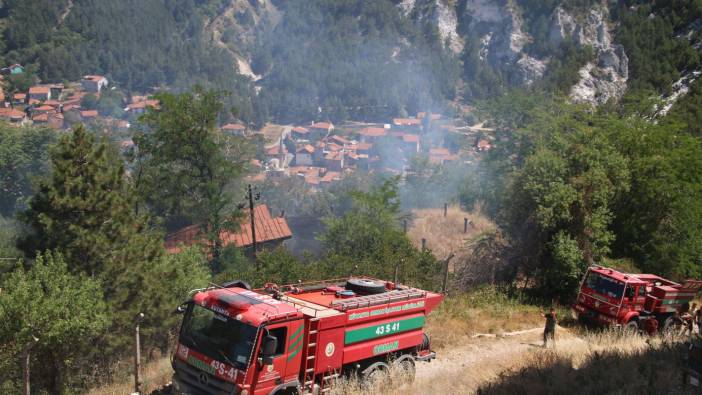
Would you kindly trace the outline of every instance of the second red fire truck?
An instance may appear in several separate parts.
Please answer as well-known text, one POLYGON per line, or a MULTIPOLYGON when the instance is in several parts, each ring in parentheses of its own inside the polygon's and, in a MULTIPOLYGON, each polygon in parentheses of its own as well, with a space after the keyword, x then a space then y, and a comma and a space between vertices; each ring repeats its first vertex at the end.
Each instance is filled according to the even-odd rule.
POLYGON ((694 280, 686 280, 683 285, 653 274, 632 274, 624 273, 605 267, 595 266, 589 268, 582 282, 576 302, 572 307, 580 319, 605 325, 618 326, 624 327, 632 331, 645 330, 652 328, 659 328, 666 332, 674 323, 675 313, 684 313, 689 307, 690 302, 702 286, 702 281, 694 280))

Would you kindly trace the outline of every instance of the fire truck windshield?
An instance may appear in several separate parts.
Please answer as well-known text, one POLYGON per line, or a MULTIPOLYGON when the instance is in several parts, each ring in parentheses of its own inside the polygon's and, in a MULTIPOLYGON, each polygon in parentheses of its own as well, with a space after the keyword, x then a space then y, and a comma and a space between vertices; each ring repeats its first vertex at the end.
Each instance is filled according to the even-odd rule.
POLYGON ((589 272, 589 273, 585 282, 585 286, 598 293, 616 299, 621 298, 624 290, 625 284, 622 283, 614 279, 607 277, 595 272, 589 272))
POLYGON ((180 339, 181 343, 210 357, 233 366, 244 371, 248 365, 254 344, 257 331, 256 327, 241 322, 192 303, 182 326, 180 339))

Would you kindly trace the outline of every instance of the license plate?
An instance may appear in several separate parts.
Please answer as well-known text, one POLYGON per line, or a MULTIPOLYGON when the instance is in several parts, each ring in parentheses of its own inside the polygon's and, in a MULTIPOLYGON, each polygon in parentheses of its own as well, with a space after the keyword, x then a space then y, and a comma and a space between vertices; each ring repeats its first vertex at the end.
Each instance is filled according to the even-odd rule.
POLYGON ((698 378, 693 376, 689 376, 689 381, 690 385, 695 386, 699 386, 700 383, 698 378))

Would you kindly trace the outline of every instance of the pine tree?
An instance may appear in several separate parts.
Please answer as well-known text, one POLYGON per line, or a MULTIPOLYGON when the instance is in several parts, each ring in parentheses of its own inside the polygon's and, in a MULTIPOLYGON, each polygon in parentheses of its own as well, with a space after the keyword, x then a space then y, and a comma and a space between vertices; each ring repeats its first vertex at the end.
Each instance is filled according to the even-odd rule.
POLYGON ((19 246, 31 257, 36 251, 59 249, 66 258, 72 271, 98 275, 108 270, 110 266, 121 266, 123 261, 151 261, 159 257, 161 249, 154 236, 146 232, 144 219, 133 215, 134 193, 125 179, 123 167, 109 157, 107 143, 97 141, 80 125, 69 135, 63 137, 51 153, 52 173, 50 177, 41 182, 38 193, 31 199, 28 210, 21 214, 21 219, 29 225, 33 231, 19 246))

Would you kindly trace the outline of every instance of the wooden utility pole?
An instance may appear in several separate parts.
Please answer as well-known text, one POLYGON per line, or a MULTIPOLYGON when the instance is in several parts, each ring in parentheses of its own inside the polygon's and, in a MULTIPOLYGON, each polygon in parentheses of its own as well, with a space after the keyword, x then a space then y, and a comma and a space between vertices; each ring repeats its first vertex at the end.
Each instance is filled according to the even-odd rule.
POLYGON ((467 233, 468 220, 469 219, 464 217, 464 228, 463 233, 467 233))
POLYGON ((135 331, 135 339, 134 362, 135 391, 136 394, 141 394, 142 387, 141 368, 141 362, 140 339, 140 323, 144 317, 144 313, 140 313, 136 316, 135 331))
POLYGON ((32 340, 28 343, 26 345, 22 353, 23 384, 23 390, 24 395, 30 395, 31 391, 30 384, 30 352, 32 348, 36 345, 39 339, 32 335, 32 340))
POLYGON ((259 199, 259 196, 254 196, 253 189, 251 183, 248 186, 248 195, 250 215, 250 221, 252 233, 252 237, 253 257, 256 264, 256 269, 259 270, 259 264, 257 260, 257 243, 255 225, 254 205, 254 201, 259 199))
POLYGON ((449 264, 450 260, 452 260, 455 255, 452 251, 449 256, 445 259, 444 264, 444 276, 443 280, 442 289, 443 293, 447 292, 448 285, 449 269, 449 264))
POLYGON ((446 203, 444 203, 444 207, 443 216, 446 217, 447 217, 447 208, 448 204, 446 203))

